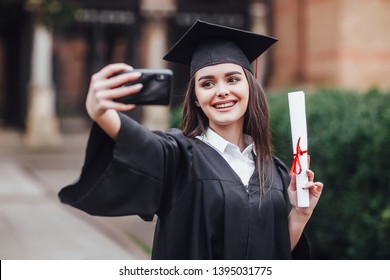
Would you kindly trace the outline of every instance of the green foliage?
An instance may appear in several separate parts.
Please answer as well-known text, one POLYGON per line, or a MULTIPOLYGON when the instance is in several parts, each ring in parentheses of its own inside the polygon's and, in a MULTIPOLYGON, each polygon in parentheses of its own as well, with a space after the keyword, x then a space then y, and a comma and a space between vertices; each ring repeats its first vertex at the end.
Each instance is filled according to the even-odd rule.
POLYGON ((56 29, 69 27, 70 25, 74 23, 74 15, 78 7, 73 1, 59 0, 25 0, 25 8, 34 14, 48 27, 52 29, 56 29))
POLYGON ((61 0, 46 0, 43 10, 44 18, 45 23, 55 29, 68 26, 74 22, 74 14, 76 10, 76 6, 71 1, 61 0))
POLYGON ((182 116, 182 106, 177 106, 171 110, 170 123, 170 127, 175 128, 180 128, 181 124, 182 116))
MULTIPOLYGON (((319 90, 315 92, 306 92, 306 108, 309 142, 309 152, 311 159, 311 168, 316 174, 316 180, 324 182, 325 187, 321 199, 307 226, 306 233, 311 244, 312 254, 313 259, 390 259, 390 171, 390 93, 384 93, 374 90, 364 93, 348 92, 337 90, 319 90)), ((288 165, 292 162, 292 149, 287 92, 267 95, 271 117, 272 139, 274 149, 274 153, 288 165)), ((172 127, 180 127, 181 115, 181 106, 173 110, 171 121, 172 127)))
MULTIPOLYGON (((306 108, 309 142, 309 153, 311 157, 311 168, 316 174, 316 179, 322 181, 325 187, 322 197, 307 227, 307 232, 312 248, 313 257, 317 259, 390 259, 390 175, 388 171, 390 167, 390 95, 373 90, 363 94, 333 90, 320 90, 310 94, 306 94, 306 108)), ((280 93, 268 96, 271 115, 271 124, 275 154, 285 161, 286 165, 292 162, 292 149, 288 107, 287 93, 280 93)))

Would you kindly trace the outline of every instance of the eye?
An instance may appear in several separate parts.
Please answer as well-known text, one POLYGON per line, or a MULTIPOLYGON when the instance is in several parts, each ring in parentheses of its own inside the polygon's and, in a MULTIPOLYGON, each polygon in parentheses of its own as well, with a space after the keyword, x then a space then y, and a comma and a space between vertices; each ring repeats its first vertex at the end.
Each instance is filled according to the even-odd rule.
POLYGON ((227 82, 230 83, 235 83, 240 81, 241 79, 239 77, 235 76, 230 76, 229 78, 228 76, 227 82))
POLYGON ((209 81, 205 81, 200 85, 204 88, 209 88, 209 87, 213 86, 214 83, 212 81, 208 80, 209 81))

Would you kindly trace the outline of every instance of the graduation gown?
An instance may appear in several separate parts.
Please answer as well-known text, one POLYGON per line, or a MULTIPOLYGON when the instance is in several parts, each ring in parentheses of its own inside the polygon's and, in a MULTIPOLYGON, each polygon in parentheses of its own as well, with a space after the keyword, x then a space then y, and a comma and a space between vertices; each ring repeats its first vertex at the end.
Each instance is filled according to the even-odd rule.
POLYGON ((259 207, 258 177, 255 171, 250 180, 248 186, 244 185, 239 177, 219 153, 211 147, 198 139, 188 139, 179 129, 173 129, 167 132, 152 132, 125 115, 120 113, 122 125, 116 142, 105 134, 96 123, 92 127, 87 147, 85 160, 79 179, 59 192, 59 197, 62 202, 82 210, 92 215, 107 216, 138 215, 146 221, 151 221, 154 215, 158 215, 153 244, 152 259, 305 259, 310 256, 307 242, 303 234, 292 254, 290 248, 290 241, 288 227, 288 215, 291 208, 287 193, 289 181, 288 170, 277 158, 273 158, 272 179, 266 190, 267 194, 259 207))

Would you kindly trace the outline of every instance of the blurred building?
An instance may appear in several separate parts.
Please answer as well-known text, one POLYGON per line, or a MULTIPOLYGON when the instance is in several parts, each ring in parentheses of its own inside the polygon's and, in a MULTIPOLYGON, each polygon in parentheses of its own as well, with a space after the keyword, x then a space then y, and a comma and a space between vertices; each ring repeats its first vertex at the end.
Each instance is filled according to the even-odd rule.
POLYGON ((272 33, 280 39, 274 50, 272 64, 274 68, 271 85, 277 87, 287 87, 293 85, 327 86, 363 90, 373 87, 384 89, 390 89, 390 35, 388 29, 390 25, 390 1, 384 0, 374 0, 368 1, 358 0, 275 0, 272 3, 272 33))
POLYGON ((301 86, 328 86, 364 90, 373 86, 386 89, 390 88, 390 80, 386 77, 390 71, 390 37, 386 28, 390 23, 390 1, 378 0, 367 1, 361 0, 176 0, 115 0, 111 1, 95 0, 0 0, 0 120, 3 125, 25 128, 30 96, 28 90, 31 79, 31 58, 34 24, 38 18, 51 26, 53 42, 52 54, 53 66, 52 76, 55 92, 55 112, 62 117, 85 115, 84 102, 91 74, 95 72, 108 63, 124 62, 137 67, 171 67, 175 74, 175 93, 173 97, 173 105, 180 103, 188 77, 187 69, 178 65, 165 64, 161 57, 197 18, 275 36, 280 40, 260 61, 260 79, 265 88, 280 89, 301 86), (26 2, 36 6, 39 10, 30 9, 26 2))

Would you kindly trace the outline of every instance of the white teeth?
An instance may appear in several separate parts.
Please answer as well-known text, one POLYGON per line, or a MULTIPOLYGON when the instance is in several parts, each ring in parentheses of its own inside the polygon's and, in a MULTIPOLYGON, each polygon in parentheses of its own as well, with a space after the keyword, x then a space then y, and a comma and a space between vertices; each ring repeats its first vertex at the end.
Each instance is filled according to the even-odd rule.
POLYGON ((230 107, 234 105, 236 103, 232 102, 228 102, 230 103, 218 104, 214 106, 218 109, 230 107))

